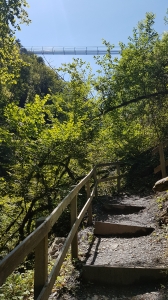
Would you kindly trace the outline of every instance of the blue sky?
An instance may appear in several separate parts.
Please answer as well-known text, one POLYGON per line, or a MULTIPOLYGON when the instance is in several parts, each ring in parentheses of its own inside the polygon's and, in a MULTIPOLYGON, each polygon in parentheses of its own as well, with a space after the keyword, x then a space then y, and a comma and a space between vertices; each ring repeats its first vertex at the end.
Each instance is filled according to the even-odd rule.
MULTIPOLYGON (((15 35, 21 40, 22 45, 26 47, 38 47, 67 46, 71 47, 84 46, 102 46, 102 39, 105 39, 117 47, 120 40, 126 44, 128 40, 128 36, 132 35, 132 30, 140 20, 145 19, 145 12, 153 12, 156 16, 155 28, 157 32, 162 33, 168 29, 168 25, 166 26, 163 19, 166 14, 168 6, 167 0, 98 0, 27 0, 30 7, 28 10, 29 16, 32 22, 29 26, 22 25, 22 30, 15 35)), ((46 58, 52 66, 58 68, 62 63, 71 62, 72 60, 72 56, 48 56, 47 54, 46 58)), ((84 60, 90 62, 93 69, 95 68, 94 59, 90 56, 79 56, 84 60)))

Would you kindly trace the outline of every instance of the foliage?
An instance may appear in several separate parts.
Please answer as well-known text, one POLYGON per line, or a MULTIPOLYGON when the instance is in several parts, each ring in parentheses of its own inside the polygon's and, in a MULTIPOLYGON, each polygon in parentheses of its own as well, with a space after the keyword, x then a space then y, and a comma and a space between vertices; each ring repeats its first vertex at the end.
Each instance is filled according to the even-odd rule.
POLYGON ((127 45, 120 43, 121 53, 121 57, 113 59, 110 52, 114 46, 105 41, 104 42, 107 48, 107 53, 103 58, 97 57, 96 60, 100 67, 97 78, 95 80, 94 84, 99 96, 99 104, 101 115, 103 116, 102 127, 100 133, 100 140, 104 140, 104 146, 113 149, 111 153, 111 158, 115 155, 119 158, 125 158, 129 155, 135 156, 138 153, 152 147, 167 136, 167 130, 168 86, 168 69, 167 64, 168 34, 165 32, 160 38, 157 32, 153 29, 154 21, 154 15, 147 12, 145 20, 139 22, 137 27, 133 31, 133 37, 129 37, 129 41, 127 45))
POLYGON ((13 86, 11 90, 12 96, 12 100, 18 103, 19 107, 24 107, 25 103, 32 102, 34 101, 34 97, 38 94, 41 98, 49 94, 54 94, 62 92, 63 88, 65 84, 62 79, 60 79, 57 73, 53 70, 45 65, 44 61, 42 57, 38 57, 32 53, 24 49, 21 44, 19 40, 16 41, 19 46, 21 54, 21 57, 24 63, 20 69, 19 76, 17 80, 17 84, 13 86))
MULTIPOLYGON (((54 285, 52 291, 52 293, 57 293, 57 295, 62 293, 64 291, 73 291, 75 292, 75 290, 77 287, 77 280, 79 277, 79 271, 75 268, 75 264, 74 260, 72 263, 70 253, 68 253, 61 267, 60 272, 54 285)), ((50 269, 53 263, 54 265, 54 261, 51 260, 50 263, 50 269)))
MULTIPOLYGON (((34 274, 33 270, 27 270, 24 265, 19 267, 23 269, 21 273, 18 269, 10 275, 7 279, 5 283, 0 287, 0 300, 7 300, 5 299, 14 300, 33 300, 34 298, 34 290, 33 286, 34 280, 34 274)), ((79 272, 75 267, 74 263, 72 263, 70 253, 68 253, 61 267, 59 276, 57 276, 57 279, 53 287, 52 292, 52 293, 56 293, 59 294, 65 289, 68 291, 75 290, 77 287, 76 278, 77 280, 79 276, 79 272)), ((54 265, 55 261, 51 258, 50 257, 48 264, 48 272, 50 273, 54 265)))
POLYGON ((0 72, 0 120, 3 119, 3 110, 6 104, 10 102, 12 94, 11 91, 11 87, 15 85, 19 77, 20 69, 24 64, 20 56, 20 50, 15 40, 14 32, 16 29, 20 29, 20 23, 28 23, 30 22, 27 15, 25 8, 27 4, 25 0, 12 0, 10 1, 0 0, 0 67, 1 65, 0 72))
POLYGON ((167 8, 166 15, 164 18, 165 24, 168 24, 168 10, 167 8))
POLYGON ((120 42, 121 52, 121 58, 112 60, 110 52, 112 46, 104 40, 104 42, 107 47, 108 54, 101 60, 100 58, 96 59, 98 63, 103 69, 104 76, 99 76, 95 86, 101 93, 103 97, 102 110, 107 113, 107 112, 117 108, 125 106, 129 104, 161 95, 166 95, 167 91, 166 87, 167 81, 167 34, 163 35, 162 39, 159 39, 159 36, 152 27, 154 23, 154 14, 147 13, 145 21, 139 22, 137 28, 134 28, 133 33, 133 38, 129 37, 129 41, 128 46, 120 42))
POLYGON ((6 104, 9 103, 11 95, 11 87, 17 83, 17 79, 19 76, 19 71, 22 64, 23 63, 20 57, 19 50, 15 42, 13 37, 9 37, 9 35, 2 39, 1 34, 0 35, 0 44, 3 44, 3 47, 0 47, 0 63, 1 67, 0 72, 0 107, 1 119, 3 115, 3 110, 6 104))
POLYGON ((12 0, 8 1, 4 0, 0 0, 0 21, 1 25, 5 31, 4 33, 6 34, 6 32, 13 34, 15 30, 20 30, 20 24, 27 23, 25 24, 29 24, 30 22, 29 18, 28 20, 28 15, 26 10, 24 9, 29 6, 28 5, 26 1, 27 0, 12 0), (12 29, 13 27, 13 31, 12 29))
POLYGON ((89 91, 85 87, 88 83, 82 83, 81 86, 75 86, 75 82, 71 82, 66 85, 63 94, 48 95, 42 99, 37 95, 33 102, 29 102, 22 108, 13 102, 6 106, 4 114, 5 119, 5 123, 0 132, 1 142, 5 145, 6 149, 10 149, 10 158, 2 169, 7 176, 1 177, 1 212, 3 219, 1 231, 2 235, 1 244, 1 249, 12 249, 11 240, 16 243, 30 233, 34 227, 34 219, 51 212, 61 199, 66 193, 72 183, 75 183, 81 171, 82 173, 87 163, 87 144, 92 141, 96 127, 97 122, 94 120, 90 123, 91 114, 94 115, 95 108, 93 99, 83 99, 87 97, 89 91), (10 215, 12 209, 12 218, 5 216, 10 215))
POLYGON ((0 170, 0 193, 1 197, 0 208, 2 219, 0 230, 2 238, 0 247, 2 257, 8 252, 21 240, 32 231, 35 225, 35 219, 52 211, 66 193, 72 183, 75 183, 84 171, 84 168, 87 164, 87 144, 93 140, 96 123, 94 119, 90 124, 91 117, 95 116, 96 109, 94 99, 89 96, 91 87, 89 79, 84 82, 77 69, 82 68, 82 62, 76 61, 70 66, 64 66, 65 69, 71 69, 71 81, 66 83, 60 79, 56 72, 47 67, 42 59, 26 51, 14 36, 14 31, 19 29, 22 22, 30 23, 25 9, 27 2, 22 0, 8 2, 2 1, 0 12, 0 21, 2 25, 0 31, 1 42, 0 55, 1 70, 0 99, 1 118, 0 139, 1 143, 0 150, 1 163, 0 170))
POLYGON ((33 279, 34 275, 32 270, 26 270, 25 272, 21 273, 19 271, 11 274, 7 279, 5 283, 1 288, 0 286, 0 299, 3 300, 9 299, 10 300, 25 300, 30 299, 28 300, 34 299, 33 294, 34 291, 33 286, 33 279))
POLYGON ((156 201, 157 201, 159 209, 161 210, 162 209, 164 205, 163 205, 165 201, 166 203, 168 199, 167 194, 162 194, 158 196, 156 201))

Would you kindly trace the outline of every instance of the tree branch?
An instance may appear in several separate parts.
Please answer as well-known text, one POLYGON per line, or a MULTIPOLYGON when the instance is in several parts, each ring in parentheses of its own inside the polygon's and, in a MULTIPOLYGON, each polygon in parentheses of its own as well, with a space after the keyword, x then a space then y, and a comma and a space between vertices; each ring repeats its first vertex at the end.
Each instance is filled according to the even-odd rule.
POLYGON ((166 90, 164 91, 158 92, 146 95, 140 96, 136 98, 130 100, 126 102, 124 102, 118 105, 110 107, 106 110, 102 113, 104 114, 107 114, 109 112, 122 107, 126 106, 130 104, 135 103, 141 100, 148 99, 159 96, 160 95, 168 95, 168 90, 166 90))

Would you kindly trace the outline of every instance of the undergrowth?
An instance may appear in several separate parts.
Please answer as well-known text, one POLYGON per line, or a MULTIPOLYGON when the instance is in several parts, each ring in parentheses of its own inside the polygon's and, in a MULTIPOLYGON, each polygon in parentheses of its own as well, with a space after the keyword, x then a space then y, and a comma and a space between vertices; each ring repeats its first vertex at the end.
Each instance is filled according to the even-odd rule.
MULTIPOLYGON (((34 298, 34 286, 33 288, 34 280, 34 271, 32 270, 26 270, 25 268, 25 271, 21 273, 18 270, 14 272, 8 277, 6 281, 0 288, 0 300, 33 300, 34 298)), ((80 273, 76 270, 74 265, 71 261, 71 256, 69 252, 62 265, 59 276, 57 276, 57 280, 56 280, 52 290, 52 293, 58 294, 63 292, 66 288, 67 291, 74 290, 77 285, 77 283, 75 279, 77 279, 80 273)), ((49 257, 48 272, 50 273, 54 265, 55 261, 54 259, 50 258, 49 257)), ((24 266, 22 266, 23 270, 24 266)))

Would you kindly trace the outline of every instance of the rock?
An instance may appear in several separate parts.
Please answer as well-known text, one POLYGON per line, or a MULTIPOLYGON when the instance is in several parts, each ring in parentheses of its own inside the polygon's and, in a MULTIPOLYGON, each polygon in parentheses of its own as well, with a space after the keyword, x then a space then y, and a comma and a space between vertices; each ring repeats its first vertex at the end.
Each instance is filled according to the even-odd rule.
POLYGON ((159 191, 159 192, 163 191, 168 190, 168 177, 166 177, 156 182, 153 188, 153 189, 155 192, 159 191))
POLYGON ((59 254, 59 252, 63 246, 64 242, 65 242, 65 238, 63 237, 57 237, 59 238, 55 238, 54 242, 52 244, 49 249, 49 255, 53 258, 57 258, 57 257, 59 254))
POLYGON ((111 245, 111 249, 115 250, 119 245, 120 244, 115 243, 111 245))
POLYGON ((98 300, 100 298, 96 295, 95 294, 92 298, 92 300, 98 300))

